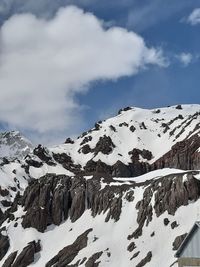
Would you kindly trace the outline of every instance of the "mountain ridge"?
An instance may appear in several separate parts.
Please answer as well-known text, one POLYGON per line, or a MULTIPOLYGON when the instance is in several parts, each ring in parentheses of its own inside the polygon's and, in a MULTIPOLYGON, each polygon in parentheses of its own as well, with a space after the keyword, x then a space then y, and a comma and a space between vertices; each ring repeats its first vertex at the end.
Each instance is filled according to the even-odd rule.
POLYGON ((0 158, 4 158, 3 157, 11 159, 12 158, 22 158, 32 151, 33 147, 33 144, 18 131, 6 131, 0 133, 0 158))
POLYGON ((68 138, 64 144, 48 148, 40 145, 23 158, 2 163, 0 169, 0 264, 4 267, 44 266, 48 267, 83 266, 90 267, 94 266, 141 267, 162 267, 177 266, 177 261, 174 255, 181 241, 192 226, 198 215, 198 207, 200 203, 200 105, 177 105, 171 107, 149 110, 128 107, 120 111, 118 115, 105 121, 96 123, 95 127, 79 136, 76 140, 68 138))

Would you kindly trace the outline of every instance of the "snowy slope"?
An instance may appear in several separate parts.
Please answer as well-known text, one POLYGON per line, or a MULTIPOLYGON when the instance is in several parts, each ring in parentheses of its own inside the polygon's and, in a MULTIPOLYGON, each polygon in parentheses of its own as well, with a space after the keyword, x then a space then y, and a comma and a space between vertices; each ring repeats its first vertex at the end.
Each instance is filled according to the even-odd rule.
MULTIPOLYGON (((165 108, 155 109, 152 110, 136 108, 131 108, 125 111, 123 111, 117 116, 104 121, 98 125, 99 130, 94 128, 76 140, 71 144, 60 145, 51 149, 51 151, 58 153, 64 152, 71 156, 75 163, 83 166, 90 160, 98 161, 99 159, 109 165, 112 165, 119 160, 126 164, 131 162, 131 157, 129 153, 133 148, 144 149, 152 152, 153 157, 150 163, 152 163, 158 159, 163 155, 170 150, 173 145, 180 141, 190 137, 196 133, 200 133, 200 105, 182 105, 180 106, 173 106, 165 108), (85 138, 90 138, 91 140, 87 142, 91 149, 94 149, 100 137, 105 135, 111 137, 112 141, 115 146, 110 154, 106 155, 100 152, 96 156, 94 152, 84 154, 80 149, 85 138)), ((141 158, 141 161, 148 161, 145 159, 141 158)))
MULTIPOLYGON (((130 202, 125 198, 125 193, 122 199, 122 210, 119 221, 110 220, 106 223, 105 220, 107 213, 98 215, 93 217, 90 210, 86 210, 82 216, 77 221, 72 223, 69 219, 58 226, 50 225, 43 234, 32 228, 25 229, 20 225, 21 219, 15 220, 11 222, 5 222, 2 226, 6 226, 6 232, 10 239, 10 247, 4 259, 0 263, 2 265, 6 257, 12 252, 18 250, 18 254, 30 242, 34 240, 40 240, 42 248, 41 252, 35 257, 35 262, 29 265, 37 267, 44 266, 52 258, 64 247, 74 242, 76 238, 89 228, 93 228, 88 237, 87 246, 78 253, 71 263, 74 264, 86 257, 87 259, 96 252, 103 252, 99 259, 99 266, 131 267, 136 266, 146 256, 148 252, 152 253, 151 261, 144 266, 150 267, 169 267, 177 260, 174 256, 175 252, 171 247, 176 236, 184 234, 189 231, 195 220, 199 219, 198 214, 200 199, 192 202, 189 205, 180 207, 174 215, 170 215, 165 211, 161 216, 157 217, 154 211, 152 220, 149 224, 144 226, 142 236, 136 239, 128 240, 128 236, 137 228, 137 213, 134 208, 138 202, 143 199, 143 193, 148 186, 139 186, 134 189, 134 200, 130 202), (132 251, 126 250, 133 240, 136 248, 132 251), (171 223, 177 221, 177 227, 172 230, 171 223), (168 218, 170 223, 166 226, 163 221, 168 218), (131 258, 136 252, 140 252, 137 256, 131 260, 131 258), (18 222, 17 228, 16 221, 18 222)), ((163 177, 172 173, 175 175, 183 172, 179 170, 164 169, 163 172, 159 171, 155 171, 137 178, 137 184, 145 180, 152 181, 156 176, 156 179, 163 177)), ((21 217, 24 213, 23 209, 20 207, 14 214, 15 218, 21 217)), ((76 266, 85 266, 85 263, 76 266)), ((153 197, 152 201, 155 201, 153 197)))
POLYGON ((9 132, 4 132, 0 133, 0 158, 4 157, 11 158, 21 158, 31 152, 33 147, 32 143, 18 132, 19 131, 13 131, 9 132))
MULTIPOLYGON (((200 220, 199 214, 200 194, 200 144, 200 105, 181 105, 151 110, 135 108, 127 108, 114 117, 95 125, 95 127, 75 140, 69 140, 64 144, 49 148, 38 146, 26 157, 2 163, 0 167, 0 240, 6 236, 9 241, 9 245, 0 262, 0 266, 4 265, 5 260, 17 250, 17 255, 13 262, 19 257, 23 261, 27 261, 24 251, 30 242, 40 240, 40 251, 31 252, 34 256, 33 261, 23 266, 50 267, 78 266, 141 267, 164 267, 177 266, 173 244, 176 238, 188 232, 196 220, 200 220), (149 151, 152 155, 149 159, 140 156, 139 161, 152 164, 168 152, 180 141, 189 140, 193 136, 197 137, 191 142, 196 142, 195 151, 191 154, 198 168, 188 171, 175 168, 166 168, 152 171, 136 177, 116 177, 106 173, 92 173, 89 177, 83 168, 91 160, 104 162, 108 167, 120 161, 127 165, 132 162, 130 151, 134 149, 149 151), (59 261, 59 252, 67 246, 74 251, 74 256, 70 255, 68 264, 62 265, 59 261), (76 239, 89 229, 85 242, 81 241, 77 250, 76 239), (67 217, 59 213, 60 206, 68 213, 67 217), (58 262, 54 264, 46 264, 55 257, 58 262), (86 154, 83 149, 85 145, 89 146, 86 154), (45 223, 44 231, 37 230, 45 223), (104 136, 111 138, 104 139, 104 136), (37 218, 41 219, 35 222, 37 218)), ((0 246, 0 258, 3 250, 0 246)), ((17 264, 9 267, 21 266, 17 264)))

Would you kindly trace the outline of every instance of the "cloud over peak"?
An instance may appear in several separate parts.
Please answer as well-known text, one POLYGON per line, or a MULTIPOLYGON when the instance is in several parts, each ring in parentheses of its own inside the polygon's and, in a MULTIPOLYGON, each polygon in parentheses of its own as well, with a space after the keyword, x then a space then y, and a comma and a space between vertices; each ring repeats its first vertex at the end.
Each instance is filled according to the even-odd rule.
POLYGON ((0 108, 0 121, 10 124, 11 126, 41 133, 47 133, 60 130, 65 131, 74 125, 74 120, 79 118, 80 107, 75 99, 76 94, 88 90, 91 82, 102 79, 117 79, 123 76, 127 76, 135 74, 149 64, 155 64, 161 66, 165 66, 166 62, 161 50, 154 48, 148 48, 142 38, 133 32, 129 32, 125 29, 117 27, 112 27, 104 30, 103 23, 90 13, 84 13, 81 9, 74 6, 70 6, 65 8, 60 9, 54 18, 47 20, 38 18, 31 14, 14 15, 2 25, 1 30, 0 49, 0 85, 1 89, 0 108))

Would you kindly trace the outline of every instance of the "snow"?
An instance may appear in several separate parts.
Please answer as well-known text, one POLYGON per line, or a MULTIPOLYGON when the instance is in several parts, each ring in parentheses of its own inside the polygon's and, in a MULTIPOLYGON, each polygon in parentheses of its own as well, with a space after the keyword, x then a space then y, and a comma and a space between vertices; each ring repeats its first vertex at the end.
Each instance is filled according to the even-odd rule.
MULTIPOLYGON (((119 160, 126 164, 131 162, 130 156, 128 152, 135 148, 142 150, 145 149, 151 151, 153 155, 153 159, 148 163, 152 163, 169 151, 174 144, 198 132, 195 127, 200 121, 199 115, 194 115, 200 112, 200 105, 182 105, 182 109, 176 109, 176 106, 169 107, 151 110, 138 108, 133 108, 127 111, 123 111, 119 115, 102 122, 98 131, 94 130, 88 132, 86 136, 91 136, 92 140, 87 143, 93 149, 101 136, 106 135, 111 137, 112 141, 116 145, 111 154, 105 155, 100 152, 95 157, 94 153, 83 154, 79 152, 80 146, 85 137, 81 137, 75 140, 74 144, 63 144, 49 149, 55 153, 66 153, 71 156, 75 164, 79 164, 83 166, 90 160, 98 161, 99 159, 109 165, 113 165, 119 160), (163 123, 168 124, 170 128, 165 134, 163 124, 163 123), (133 132, 129 129, 132 124, 137 129, 133 132), (141 129, 141 124, 143 121, 147 129, 141 129), (121 126, 119 125, 127 122, 128 126, 121 126), (110 125, 115 127, 116 131, 111 130, 110 125), (171 131, 175 131, 173 135, 169 135, 171 131), (193 115, 197 116, 190 122, 193 115), (185 131, 181 132, 184 127, 186 127, 185 131), (158 109, 160 112, 156 113, 158 109), (180 136, 176 135, 180 134, 180 136)), ((141 162, 146 160, 141 158, 141 162)))
POLYGON ((141 183, 146 181, 149 180, 161 178, 161 177, 166 176, 170 174, 177 174, 187 172, 182 170, 170 168, 163 168, 165 169, 161 169, 149 172, 143 175, 137 177, 123 178, 118 177, 112 179, 119 181, 133 181, 137 183, 141 183))
POLYGON ((9 132, 4 132, 0 133, 0 157, 15 158, 21 158, 31 152, 33 147, 32 143, 26 138, 23 136, 17 131, 13 131, 9 132))
POLYGON ((21 168, 21 164, 19 163, 14 162, 14 163, 7 164, 1 167, 0 168, 0 184, 2 188, 6 188, 16 186, 16 182, 14 181, 14 177, 15 178, 19 181, 20 187, 22 190, 26 188, 27 184, 27 175, 24 170, 25 169, 21 168), (14 171, 12 170, 16 170, 16 174, 12 172, 14 171))
MULTIPOLYGON (((187 180, 187 171, 169 168, 156 170, 140 176, 127 178, 117 177, 108 185, 102 177, 101 182, 101 190, 106 186, 119 186, 123 184, 134 184, 134 201, 128 202, 124 196, 122 199, 122 212, 119 221, 115 222, 111 220, 105 224, 106 213, 98 215, 93 218, 89 209, 84 212, 84 213, 76 222, 72 223, 69 219, 65 221, 59 226, 50 225, 43 234, 32 228, 23 229, 21 225, 21 219, 18 219, 18 226, 14 227, 15 221, 5 221, 1 227, 7 226, 7 233, 9 236, 11 245, 8 252, 0 262, 0 267, 10 253, 17 250, 20 253, 25 246, 31 241, 36 240, 41 240, 42 251, 36 255, 35 262, 29 266, 38 267, 43 266, 64 247, 73 243, 79 235, 91 227, 93 231, 88 234, 88 246, 80 251, 71 264, 75 264, 79 259, 88 258, 94 253, 102 251, 103 253, 100 258, 100 267, 130 267, 135 266, 151 251, 153 255, 152 260, 144 266, 149 267, 169 267, 172 263, 176 262, 175 253, 172 249, 172 244, 176 236, 181 235, 189 231, 196 220, 200 220, 199 211, 200 199, 185 206, 180 207, 176 212, 174 216, 170 215, 166 212, 157 218, 154 210, 152 221, 143 227, 142 235, 137 239, 128 240, 127 236, 133 233, 138 226, 136 204, 143 199, 143 195, 146 185, 139 186, 142 183, 161 178, 171 174, 175 175, 183 173, 183 182, 187 180), (128 252, 127 247, 132 241, 136 243, 136 249, 132 252, 128 252), (171 222, 177 221, 178 227, 171 229, 171 222), (166 227, 163 222, 164 218, 168 218, 170 222, 166 227), (136 251, 140 251, 139 255, 131 260, 130 259, 136 251), (154 232, 155 236, 150 236, 154 232), (109 258, 108 251, 111 255, 109 258)), ((50 153, 65 153, 70 156, 75 164, 81 164, 82 168, 91 158, 95 161, 100 160, 108 164, 112 165, 119 160, 126 164, 132 161, 128 152, 135 148, 141 149, 146 149, 152 152, 154 158, 148 163, 152 163, 170 150, 175 143, 198 132, 198 130, 193 131, 199 120, 198 116, 188 124, 191 119, 191 116, 200 111, 200 105, 182 105, 182 109, 178 109, 174 106, 166 108, 161 108, 159 113, 155 110, 149 110, 137 108, 133 108, 127 111, 123 111, 117 116, 102 122, 100 131, 91 131, 85 136, 92 136, 92 140, 88 142, 91 148, 95 148, 96 144, 101 136, 106 135, 110 136, 115 146, 111 154, 107 155, 99 153, 95 156, 94 153, 83 154, 78 152, 81 143, 84 139, 84 137, 75 140, 74 144, 64 144, 49 148, 50 153), (164 133, 162 123, 170 123, 170 130, 164 133), (186 129, 175 141, 175 136, 180 133, 182 128, 187 125, 186 129), (136 129, 133 133, 129 129, 132 124, 136 129), (143 121, 147 129, 140 129, 143 121), (116 132, 111 130, 110 125, 116 127, 116 132), (129 126, 118 126, 124 122, 129 126), (169 132, 174 130, 174 135, 170 136, 169 132), (181 114, 185 119, 176 118, 181 114)), ((61 164, 54 166, 50 166, 45 163, 39 168, 30 166, 28 175, 22 167, 26 160, 22 160, 19 162, 15 161, 0 167, 0 184, 3 189, 9 189, 9 195, 5 198, 12 201, 17 193, 10 189, 15 186, 22 193, 28 185, 28 179, 33 178, 37 179, 48 173, 63 174, 73 177, 73 173, 63 168, 61 164)), ((15 213, 15 218, 20 218, 25 212, 20 206, 15 213)), ((94 176, 84 176, 86 180, 92 179, 94 176)), ((194 174, 195 179, 200 179, 200 174, 194 174)), ((150 203, 154 206, 154 195, 150 203)), ((146 161, 141 156, 140 161, 146 161)), ((5 210, 1 204, 0 208, 5 210)), ((176 263, 172 266, 177 267, 176 263)), ((200 148, 196 151, 200 152, 200 148)))
POLYGON ((68 170, 64 168, 59 164, 58 164, 55 166, 51 166, 45 163, 44 163, 42 167, 38 168, 31 166, 30 165, 29 172, 31 176, 31 177, 37 179, 43 176, 48 173, 54 173, 58 175, 62 174, 65 175, 69 176, 73 176, 74 174, 68 170))
MULTIPOLYGON (((150 251, 152 251, 152 260, 145 266, 150 267, 160 266, 168 267, 177 260, 174 257, 175 251, 172 250, 172 244, 176 236, 186 233, 190 230, 195 220, 200 219, 197 217, 200 200, 185 206, 180 207, 174 216, 170 215, 166 212, 157 218, 153 212, 153 219, 148 226, 144 226, 142 236, 137 239, 129 241, 126 237, 130 234, 137 228, 137 212, 135 212, 135 206, 137 202, 143 198, 144 187, 137 187, 133 190, 135 199, 132 203, 123 198, 122 213, 118 222, 110 221, 105 223, 106 214, 101 214, 93 218, 89 210, 86 210, 84 214, 74 223, 69 220, 65 221, 59 226, 50 225, 43 234, 32 228, 28 229, 23 229, 19 223, 16 229, 14 226, 15 221, 9 223, 8 230, 8 234, 11 242, 11 246, 5 258, 10 253, 16 250, 20 251, 26 246, 28 242, 35 240, 41 240, 42 250, 36 261, 30 265, 36 267, 45 266, 45 263, 53 257, 64 247, 73 243, 79 235, 91 227, 93 231, 88 234, 88 246, 80 251, 71 264, 75 264, 79 259, 88 258, 93 254, 97 252, 103 251, 99 266, 104 267, 108 266, 123 267, 136 266, 146 255, 150 251), (135 241, 136 248, 133 252, 129 252, 127 248, 131 241, 135 241), (176 220, 179 226, 172 230, 170 224, 176 220), (133 254, 140 250, 139 256, 129 261, 133 254), (164 218, 168 218, 170 222, 166 227, 163 222, 164 218), (155 232, 155 236, 151 237, 152 232, 155 232), (107 252, 112 253, 109 258, 107 252), (187 216, 189 210, 191 216, 187 216)), ((17 217, 25 212, 21 209, 14 214, 17 217)), ((0 265, 3 263, 4 259, 0 261, 0 265)), ((79 266, 85 266, 83 264, 79 266)))
POLYGON ((199 174, 195 174, 194 177, 199 180, 200 180, 200 172, 199 174))

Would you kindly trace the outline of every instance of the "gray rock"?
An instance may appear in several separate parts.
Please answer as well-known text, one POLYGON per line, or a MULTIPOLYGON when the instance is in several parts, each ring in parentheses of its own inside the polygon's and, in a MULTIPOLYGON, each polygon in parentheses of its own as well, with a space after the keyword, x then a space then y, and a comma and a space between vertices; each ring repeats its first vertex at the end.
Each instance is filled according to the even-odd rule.
POLYGON ((87 246, 88 236, 87 238, 88 234, 93 230, 91 229, 89 229, 79 236, 77 238, 74 242, 74 243, 68 246, 67 246, 60 251, 59 251, 57 255, 53 257, 50 261, 46 263, 45 267, 52 267, 50 266, 59 267, 64 267, 68 266, 68 264, 72 262, 79 252, 81 250, 87 246))
POLYGON ((0 260, 5 256, 10 246, 10 244, 8 236, 2 235, 0 232, 0 260))

